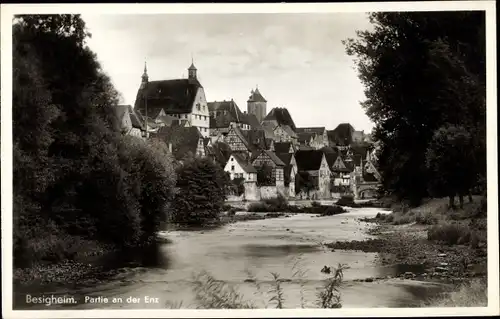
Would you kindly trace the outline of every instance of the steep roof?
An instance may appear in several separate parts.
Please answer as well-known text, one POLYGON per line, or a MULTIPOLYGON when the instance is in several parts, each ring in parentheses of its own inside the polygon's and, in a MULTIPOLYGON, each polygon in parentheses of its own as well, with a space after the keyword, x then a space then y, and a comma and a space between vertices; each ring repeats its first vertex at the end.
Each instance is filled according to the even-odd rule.
POLYGON ((220 114, 222 115, 214 116, 216 117, 210 116, 209 121, 209 127, 212 128, 227 128, 230 126, 231 122, 236 122, 236 120, 232 115, 228 114, 220 114))
POLYGON ((134 110, 130 104, 128 107, 128 110, 132 124, 133 129, 134 128, 137 128, 141 130, 146 130, 145 124, 134 110))
POLYGON ((297 133, 297 137, 298 141, 300 144, 304 144, 305 142, 309 143, 312 137, 314 137, 314 133, 308 132, 300 132, 302 133, 297 133))
POLYGON ((253 89, 251 93, 251 94, 248 100, 248 102, 267 102, 267 101, 262 95, 258 89, 257 87, 254 92, 253 89))
POLYGON ((289 150, 291 146, 291 143, 289 142, 275 142, 274 144, 274 148, 276 153, 289 153, 289 150))
POLYGON ((363 180, 366 182, 378 182, 378 181, 374 174, 368 173, 363 173, 363 180))
POLYGON ((300 128, 296 128, 296 132, 300 134, 301 133, 311 133, 318 134, 320 135, 324 133, 325 129, 325 127, 302 127, 300 128))
POLYGON ((207 103, 209 111, 216 120, 220 116, 225 116, 232 122, 240 123, 243 119, 243 113, 232 99, 231 101, 215 101, 207 103), (217 112, 219 112, 222 114, 217 115, 217 112))
POLYGON ((264 123, 263 121, 261 126, 264 132, 265 132, 266 138, 269 138, 274 139, 275 137, 274 130, 276 126, 275 127, 275 122, 271 121, 265 121, 264 123))
POLYGON ((330 136, 334 142, 345 145, 348 145, 352 143, 352 134, 354 131, 354 129, 352 125, 348 123, 341 123, 334 129, 332 133, 330 133, 329 140, 330 136))
POLYGON ((295 131, 288 125, 281 125, 282 129, 291 137, 293 138, 297 138, 298 137, 295 131))
POLYGON ((275 153, 268 150, 262 150, 252 153, 251 160, 252 163, 258 156, 264 152, 277 166, 285 166, 285 164, 275 153))
POLYGON ((214 143, 210 146, 206 148, 209 148, 216 161, 223 167, 227 162, 228 161, 232 151, 229 145, 223 142, 218 141, 214 143))
POLYGON ((138 91, 134 108, 136 110, 140 110, 142 114, 145 114, 145 101, 147 97, 147 110, 148 116, 156 117, 162 108, 166 114, 175 114, 190 113, 197 93, 198 89, 202 87, 198 80, 194 79, 175 79, 173 80, 150 81, 143 87, 141 86, 138 91))
POLYGON ((254 149, 266 149, 268 145, 267 144, 265 133, 264 131, 251 129, 252 130, 240 130, 243 136, 249 144, 254 149))
POLYGON ((167 144, 172 143, 172 152, 177 159, 181 158, 190 152, 195 155, 198 146, 199 140, 203 137, 199 131, 197 127, 170 126, 171 127, 165 126, 160 128, 154 136, 163 140, 167 144))
POLYGON ((264 119, 264 121, 273 120, 278 121, 276 122, 280 125, 288 125, 291 129, 295 131, 296 127, 294 122, 289 112, 286 108, 281 108, 278 107, 274 108, 268 113, 264 119))
POLYGON ((283 163, 287 166, 290 165, 291 160, 293 155, 292 153, 283 153, 275 152, 276 156, 280 158, 283 163))
POLYGON ((244 112, 243 115, 242 120, 241 120, 243 124, 247 124, 248 125, 253 129, 257 129, 262 130, 263 128, 261 124, 259 122, 257 118, 254 114, 244 112))
POLYGON ((322 158, 324 153, 319 150, 300 150, 295 153, 295 158, 299 171, 306 171, 319 170, 321 165, 322 158))
POLYGON ((247 173, 257 173, 257 171, 247 160, 242 154, 236 153, 234 153, 230 155, 233 156, 243 170, 247 173))

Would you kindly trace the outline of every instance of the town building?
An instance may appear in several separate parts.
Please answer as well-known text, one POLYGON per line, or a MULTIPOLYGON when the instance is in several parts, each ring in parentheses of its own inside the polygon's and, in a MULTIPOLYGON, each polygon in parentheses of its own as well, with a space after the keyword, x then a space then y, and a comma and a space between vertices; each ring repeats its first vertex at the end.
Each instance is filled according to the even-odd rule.
POLYGON ((294 153, 290 152, 285 152, 281 153, 275 152, 276 156, 281 159, 285 166, 284 169, 284 178, 285 194, 292 198, 296 196, 295 189, 295 180, 298 170, 297 163, 295 159, 294 153))
POLYGON ((140 87, 137 94, 134 109, 142 114, 145 118, 152 119, 154 123, 162 122, 162 117, 169 116, 178 119, 182 126, 189 126, 196 127, 204 138, 209 136, 209 112, 204 89, 197 77, 197 70, 193 63, 188 69, 188 79, 182 79, 163 80, 155 81, 149 81, 149 77, 145 66, 140 87))
POLYGON ((249 163, 248 158, 244 157, 241 153, 234 153, 230 155, 230 156, 224 168, 224 171, 229 173, 231 180, 239 178, 243 178, 247 182, 257 182, 257 170, 249 163))
MULTIPOLYGON (((307 174, 314 184, 315 190, 310 192, 307 194, 302 194, 302 196, 306 195, 311 197, 313 199, 323 199, 330 198, 330 178, 331 172, 324 153, 320 150, 299 150, 294 154, 297 165, 298 172, 307 172, 307 174)), ((296 192, 301 192, 302 190, 296 189, 296 192)))
POLYGON ((146 128, 145 124, 134 110, 131 105, 117 105, 115 108, 115 115, 119 123, 122 134, 124 134, 137 137, 142 139, 146 137, 146 128))
POLYGON ((305 146, 308 146, 314 149, 318 150, 324 147, 329 146, 327 131, 324 127, 307 127, 303 128, 295 128, 298 136, 299 143, 305 146))
POLYGON ((177 125, 172 126, 168 127, 167 126, 159 128, 157 132, 150 134, 151 138, 156 138, 161 140, 166 143, 176 159, 180 160, 190 156, 205 157, 205 140, 199 129, 193 126, 189 127, 185 127, 177 125))

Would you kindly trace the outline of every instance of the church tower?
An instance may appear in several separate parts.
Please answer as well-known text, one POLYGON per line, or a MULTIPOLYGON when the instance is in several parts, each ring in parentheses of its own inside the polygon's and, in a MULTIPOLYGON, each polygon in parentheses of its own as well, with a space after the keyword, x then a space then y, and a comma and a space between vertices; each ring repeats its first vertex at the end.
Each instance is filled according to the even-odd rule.
POLYGON ((251 94, 247 102, 247 110, 249 114, 254 114, 259 122, 260 124, 266 116, 267 114, 267 100, 263 97, 258 88, 257 86, 255 90, 251 89, 251 94))
POLYGON ((144 65, 144 70, 142 75, 141 78, 142 79, 141 84, 141 88, 144 88, 148 82, 149 78, 147 72, 147 68, 146 61, 144 65))
POLYGON ((197 78, 197 69, 194 65, 194 64, 193 60, 192 63, 190 67, 188 69, 188 79, 191 80, 196 80, 197 78))

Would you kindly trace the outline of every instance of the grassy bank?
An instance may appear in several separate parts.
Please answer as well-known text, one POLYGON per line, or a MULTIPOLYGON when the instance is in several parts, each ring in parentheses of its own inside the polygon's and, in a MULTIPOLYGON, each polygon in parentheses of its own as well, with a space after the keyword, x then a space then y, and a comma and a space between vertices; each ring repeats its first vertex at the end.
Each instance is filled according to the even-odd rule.
POLYGON ((463 209, 448 209, 447 199, 431 199, 424 202, 420 207, 410 208, 404 205, 396 205, 392 213, 385 214, 381 213, 371 219, 363 219, 363 221, 376 223, 375 227, 371 229, 370 233, 378 238, 362 241, 338 242, 329 243, 327 246, 333 249, 350 250, 359 250, 379 253, 379 263, 386 265, 402 264, 412 266, 421 264, 422 274, 399 274, 403 277, 413 278, 417 275, 425 280, 443 280, 457 282, 464 282, 467 278, 486 277, 487 271, 486 265, 487 255, 486 230, 486 199, 476 196, 471 203, 465 203, 463 209))
POLYGON ((486 278, 482 278, 464 282, 458 285, 451 291, 444 293, 440 296, 434 299, 424 302, 421 306, 430 307, 488 307, 488 301, 487 282, 486 278))

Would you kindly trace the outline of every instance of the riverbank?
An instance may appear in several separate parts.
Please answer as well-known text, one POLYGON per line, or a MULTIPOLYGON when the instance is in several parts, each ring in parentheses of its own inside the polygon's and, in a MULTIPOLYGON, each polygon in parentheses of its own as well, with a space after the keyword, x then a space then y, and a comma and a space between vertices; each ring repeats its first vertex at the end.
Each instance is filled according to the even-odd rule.
POLYGON ((361 219, 361 221, 374 223, 368 233, 377 237, 362 241, 339 241, 326 244, 331 250, 354 250, 379 253, 377 262, 381 265, 397 265, 401 270, 399 277, 405 279, 446 282, 461 285, 457 290, 465 289, 463 285, 474 279, 487 278, 486 212, 485 200, 478 196, 474 196, 472 203, 465 203, 463 209, 447 210, 447 199, 435 199, 429 200, 419 207, 412 209, 398 207, 390 214, 379 213, 375 218, 361 219))

